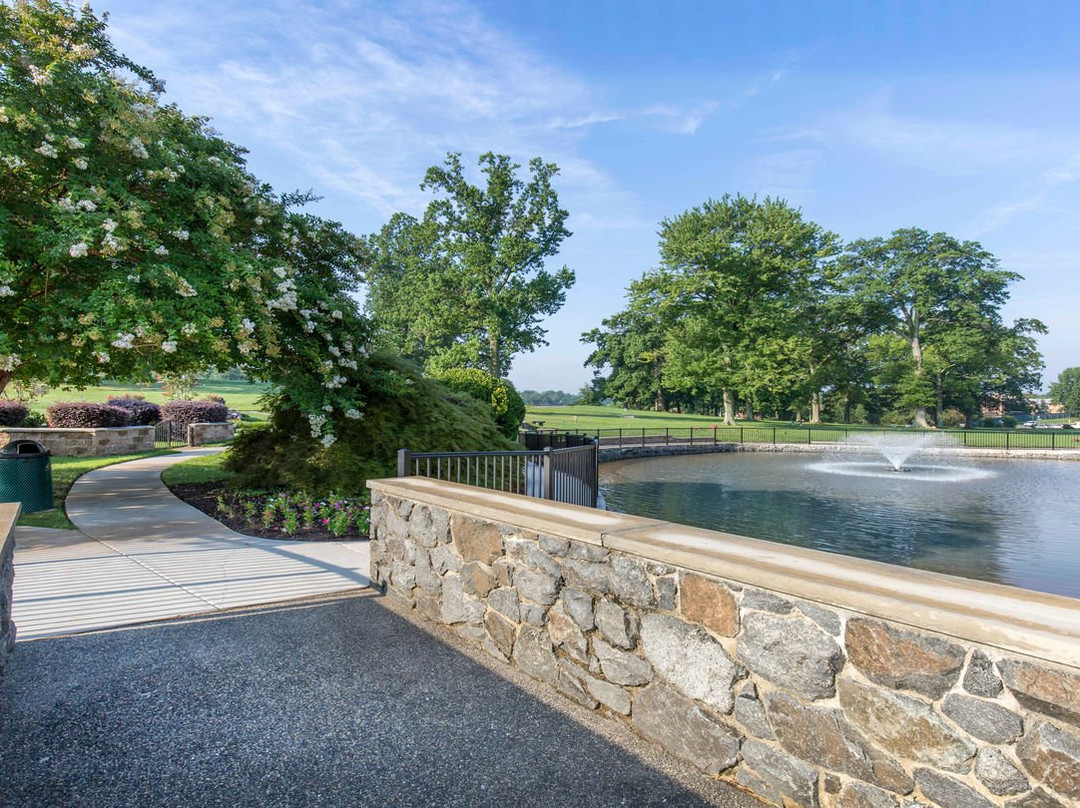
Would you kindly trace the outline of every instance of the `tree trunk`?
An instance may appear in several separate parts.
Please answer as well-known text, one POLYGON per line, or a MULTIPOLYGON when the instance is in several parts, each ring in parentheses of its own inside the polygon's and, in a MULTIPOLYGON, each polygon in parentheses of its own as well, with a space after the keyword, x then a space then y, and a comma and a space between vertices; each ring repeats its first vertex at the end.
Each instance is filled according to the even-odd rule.
POLYGON ((731 426, 735 425, 735 420, 734 416, 735 410, 735 396, 731 389, 727 388, 723 388, 723 407, 724 411, 723 418, 723 422, 725 426, 731 426))
POLYGON ((938 426, 942 425, 943 421, 944 407, 943 373, 939 372, 935 374, 936 410, 935 421, 938 426))
POLYGON ((658 387, 654 399, 654 411, 659 412, 664 412, 666 409, 666 404, 663 387, 658 387))
MULTIPOLYGON (((915 365, 915 375, 917 379, 921 378, 923 373, 923 355, 919 336, 914 336, 911 341, 912 354, 915 365)), ((925 406, 920 405, 916 407, 914 415, 914 425, 921 428, 933 428, 927 418, 927 411, 925 406)))
POLYGON ((753 402, 752 398, 748 395, 745 400, 745 417, 749 420, 753 420, 754 416, 754 411, 753 402))
POLYGON ((488 334, 489 350, 489 372, 493 379, 498 379, 502 377, 500 362, 500 344, 499 335, 497 329, 491 329, 488 334))
POLYGON ((11 371, 0 371, 0 394, 3 393, 13 374, 11 371))
POLYGON ((811 395, 811 412, 809 424, 821 424, 821 398, 820 391, 814 390, 811 395))

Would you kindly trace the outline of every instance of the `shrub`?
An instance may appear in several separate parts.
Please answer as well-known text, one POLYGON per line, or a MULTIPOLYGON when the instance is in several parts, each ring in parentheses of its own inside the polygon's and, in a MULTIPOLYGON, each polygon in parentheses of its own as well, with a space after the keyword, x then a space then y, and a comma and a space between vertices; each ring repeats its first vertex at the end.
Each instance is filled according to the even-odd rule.
POLYGON ((47 427, 47 421, 45 415, 38 411, 31 411, 23 421, 22 426, 26 428, 47 427))
POLYGON ((455 392, 468 394, 478 401, 489 405, 503 435, 512 439, 516 437, 526 413, 526 405, 510 381, 503 379, 495 379, 484 371, 473 368, 456 368, 436 374, 435 378, 446 387, 455 392))
POLYGON ((101 428, 126 426, 130 423, 128 410, 109 404, 90 402, 61 402, 47 408, 48 426, 55 428, 101 428))
POLYGON ((110 405, 122 408, 129 413, 129 424, 141 426, 155 424, 161 420, 161 410, 158 405, 147 401, 140 396, 110 396, 108 401, 110 405))
POLYGON ((14 400, 0 400, 0 427, 18 427, 22 425, 29 413, 29 409, 24 403, 14 400))
POLYGON ((1003 415, 1000 420, 1002 427, 1011 429, 1016 427, 1018 423, 1017 419, 1015 417, 1008 415, 1003 415))
POLYGON ((204 396, 202 400, 207 401, 219 403, 223 405, 226 404, 226 400, 223 396, 215 394, 209 394, 204 396))
POLYGON ((178 399, 165 403, 160 410, 163 418, 174 422, 182 426, 186 426, 195 423, 210 423, 225 422, 228 417, 228 409, 224 404, 214 401, 201 401, 178 399))

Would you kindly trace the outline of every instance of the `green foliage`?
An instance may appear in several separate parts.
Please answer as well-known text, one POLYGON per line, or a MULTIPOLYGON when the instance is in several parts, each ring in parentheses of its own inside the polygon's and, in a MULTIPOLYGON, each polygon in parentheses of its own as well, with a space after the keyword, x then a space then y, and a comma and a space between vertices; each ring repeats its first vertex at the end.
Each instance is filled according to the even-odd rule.
POLYGON ((405 447, 413 451, 469 451, 511 449, 518 447, 502 435, 488 405, 467 396, 456 395, 403 360, 389 355, 377 354, 371 358, 371 371, 401 380, 400 387, 391 391, 374 389, 368 395, 368 409, 363 419, 345 419, 337 423, 337 441, 327 448, 307 431, 308 422, 284 392, 270 399, 272 415, 268 424, 249 427, 235 440, 225 465, 237 474, 238 485, 259 488, 283 488, 306 491, 319 495, 335 491, 343 495, 355 495, 363 491, 366 479, 394 476, 397 450, 405 447))
POLYGON ((489 404, 500 430, 505 437, 515 439, 526 412, 526 405, 523 399, 517 392, 512 383, 504 379, 495 379, 485 372, 476 368, 456 368, 433 375, 437 380, 451 391, 468 394, 480 402, 489 404))
POLYGON ((497 379, 509 373, 514 355, 545 344, 541 319, 559 310, 565 301, 565 292, 575 281, 574 273, 565 267, 551 274, 545 267, 545 261, 556 254, 562 241, 571 234, 563 227, 568 214, 560 207, 551 180, 559 168, 536 158, 529 162, 531 177, 527 182, 516 175, 520 166, 506 156, 486 152, 478 161, 487 183, 483 188, 468 183, 458 153, 449 153, 444 165, 429 167, 421 187, 440 195, 429 204, 422 221, 399 212, 368 244, 372 256, 366 309, 378 323, 382 344, 437 371, 464 366, 481 368, 497 379))
POLYGON ((1071 367, 1062 371, 1055 382, 1050 385, 1049 394, 1054 403, 1061 405, 1070 413, 1074 415, 1080 413, 1080 367, 1071 367))

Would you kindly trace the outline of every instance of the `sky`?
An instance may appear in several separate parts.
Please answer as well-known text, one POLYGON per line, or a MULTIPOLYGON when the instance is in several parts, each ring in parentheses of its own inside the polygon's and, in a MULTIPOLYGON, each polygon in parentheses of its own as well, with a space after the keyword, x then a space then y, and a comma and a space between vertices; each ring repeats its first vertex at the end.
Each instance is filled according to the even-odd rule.
POLYGON ((456 150, 471 170, 484 151, 508 154, 524 166, 535 155, 560 166, 554 182, 572 234, 550 266, 568 265, 578 276, 561 311, 546 320, 549 346, 517 358, 509 377, 521 389, 578 391, 593 376, 580 335, 624 307, 627 284, 658 263, 658 223, 724 193, 781 197, 847 242, 913 226, 978 242, 1025 279, 1012 287, 1004 318, 1035 317, 1046 323, 1044 389, 1064 368, 1080 365, 1080 227, 1076 227, 1080 203, 1080 2, 886 2, 627 0, 385 0, 184 0, 99 0, 93 9, 110 12, 109 33, 119 49, 166 81, 166 99, 190 114, 207 116, 224 137, 247 148, 252 173, 281 191, 312 189, 323 198, 311 211, 339 221, 356 234, 375 233, 397 210, 420 216, 432 196, 418 187, 426 169, 456 150))

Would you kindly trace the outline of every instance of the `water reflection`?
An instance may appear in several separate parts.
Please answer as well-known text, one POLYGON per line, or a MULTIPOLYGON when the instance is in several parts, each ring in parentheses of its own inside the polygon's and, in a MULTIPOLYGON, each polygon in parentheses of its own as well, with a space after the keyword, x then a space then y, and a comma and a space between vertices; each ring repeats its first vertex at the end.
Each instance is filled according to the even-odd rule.
POLYGON ((950 475, 945 483, 938 475, 915 476, 893 473, 865 477, 815 473, 811 468, 821 457, 777 454, 728 454, 627 461, 602 466, 602 493, 613 510, 852 556, 1080 597, 1080 510, 1075 497, 1061 498, 1062 491, 1076 491, 1080 481, 1080 463, 1045 461, 964 462, 966 472, 950 475))

